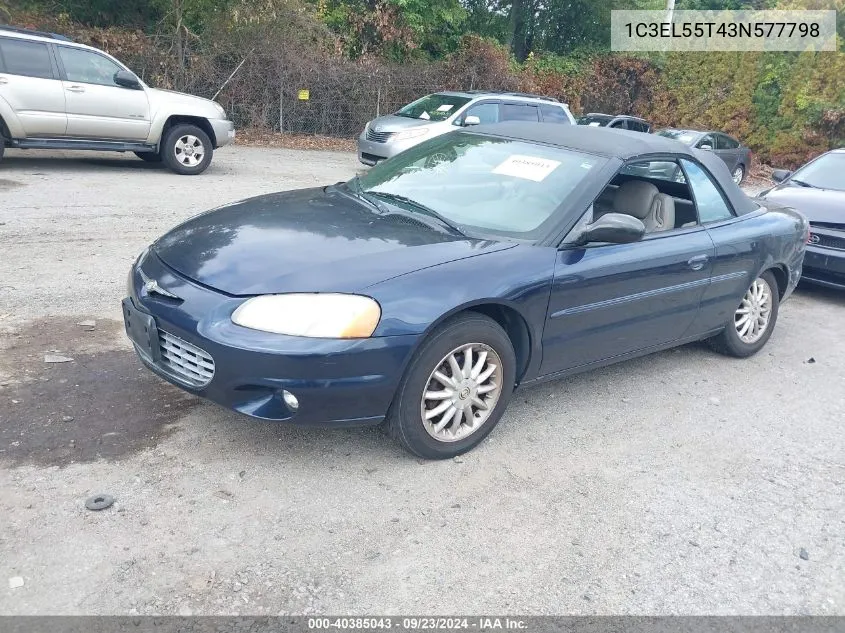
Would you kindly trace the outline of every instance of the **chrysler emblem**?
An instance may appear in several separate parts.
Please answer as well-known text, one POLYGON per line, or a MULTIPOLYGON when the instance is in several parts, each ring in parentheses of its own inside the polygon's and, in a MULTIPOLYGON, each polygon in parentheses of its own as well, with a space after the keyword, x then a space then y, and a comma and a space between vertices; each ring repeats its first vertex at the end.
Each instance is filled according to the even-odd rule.
POLYGON ((820 237, 816 234, 811 234, 809 239, 809 243, 812 244, 818 244, 820 240, 820 237))
POLYGON ((160 287, 157 281, 148 277, 143 271, 139 271, 141 277, 143 281, 143 287, 147 294, 157 294, 169 298, 176 299, 180 299, 178 296, 160 287))

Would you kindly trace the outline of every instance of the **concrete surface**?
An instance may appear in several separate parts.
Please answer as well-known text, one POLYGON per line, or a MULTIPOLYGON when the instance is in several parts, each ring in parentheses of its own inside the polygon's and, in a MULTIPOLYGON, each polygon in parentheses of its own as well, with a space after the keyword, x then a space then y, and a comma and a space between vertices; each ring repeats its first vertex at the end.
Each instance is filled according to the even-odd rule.
POLYGON ((129 156, 7 153, 0 175, 0 614, 140 614, 417 613, 460 614, 845 614, 845 327, 845 294, 804 288, 783 306, 774 336, 759 356, 739 362, 694 345, 520 392, 491 438, 462 459, 437 463, 421 463, 402 452, 376 430, 340 431, 298 429, 253 421, 184 395, 139 368, 121 331, 119 305, 129 264, 144 246, 176 222, 212 206, 255 194, 347 179, 358 167, 352 155, 235 147, 222 149, 205 176, 182 178, 129 156), (85 498, 104 492, 117 498, 113 507, 97 513, 85 509, 85 498), (67 363, 44 363, 47 354, 73 358, 67 363))

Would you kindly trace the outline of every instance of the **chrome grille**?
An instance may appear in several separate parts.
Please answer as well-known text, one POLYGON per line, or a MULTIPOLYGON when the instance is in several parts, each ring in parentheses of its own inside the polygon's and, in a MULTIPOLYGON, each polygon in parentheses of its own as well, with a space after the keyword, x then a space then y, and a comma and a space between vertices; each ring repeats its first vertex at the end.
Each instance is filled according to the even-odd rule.
POLYGON ((373 130, 368 128, 366 136, 367 140, 380 143, 384 143, 392 137, 396 132, 377 132, 373 130))
POLYGON ((159 329, 160 362, 162 367, 176 377, 195 387, 201 387, 207 385, 211 380, 214 374, 215 366, 212 357, 205 351, 173 335, 159 329))

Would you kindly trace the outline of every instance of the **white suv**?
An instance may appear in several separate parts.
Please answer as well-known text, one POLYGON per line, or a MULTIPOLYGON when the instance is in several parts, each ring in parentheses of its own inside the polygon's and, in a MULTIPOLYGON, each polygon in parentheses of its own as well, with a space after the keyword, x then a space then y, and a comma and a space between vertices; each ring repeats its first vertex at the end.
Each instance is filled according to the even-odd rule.
POLYGON ((397 154, 426 140, 454 130, 458 127, 505 121, 529 121, 575 125, 576 122, 567 105, 554 98, 522 93, 478 91, 447 91, 428 95, 403 107, 395 113, 377 118, 367 123, 358 140, 358 155, 360 162, 370 166, 397 154))
POLYGON ((5 146, 32 149, 71 149, 131 152, 149 162, 163 162, 178 174, 193 175, 201 173, 209 166, 214 149, 232 142, 235 132, 222 107, 213 101, 185 94, 150 88, 116 59, 97 49, 72 42, 63 36, 4 26, 0 26, 0 158, 5 146))

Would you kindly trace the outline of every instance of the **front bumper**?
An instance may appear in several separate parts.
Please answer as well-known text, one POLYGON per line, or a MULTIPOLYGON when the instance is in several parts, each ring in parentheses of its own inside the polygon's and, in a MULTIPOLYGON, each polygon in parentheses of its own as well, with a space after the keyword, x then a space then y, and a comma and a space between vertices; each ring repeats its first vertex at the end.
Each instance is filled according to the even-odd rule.
MULTIPOLYGON (((845 250, 807 245, 803 267, 802 280, 825 286, 841 289, 845 289, 845 250)), ((813 229, 814 234, 818 231, 813 229)))
POLYGON ((234 123, 231 121, 223 119, 210 119, 209 122, 214 132, 216 145, 214 147, 221 147, 229 144, 233 142, 235 137, 235 130, 234 123))
POLYGON ((365 131, 358 137, 358 157, 360 162, 367 165, 372 166, 385 159, 390 158, 434 136, 432 133, 425 136, 402 141, 398 141, 391 139, 384 143, 367 140, 365 131))
POLYGON ((418 336, 397 336, 350 340, 318 339, 264 333, 235 325, 229 317, 245 299, 226 296, 198 285, 176 274, 151 253, 130 272, 128 302, 141 313, 151 315, 158 329, 206 352, 213 360, 213 376, 203 387, 189 384, 160 361, 143 352, 138 344, 133 343, 143 364, 161 377, 184 390, 244 414, 261 419, 287 421, 296 424, 330 426, 358 426, 378 423, 384 419, 407 361, 418 336), (146 291, 138 270, 139 264, 148 279, 155 279, 160 287, 178 296, 181 302, 146 291), (282 389, 296 395, 300 405, 293 411, 282 398, 282 389))

